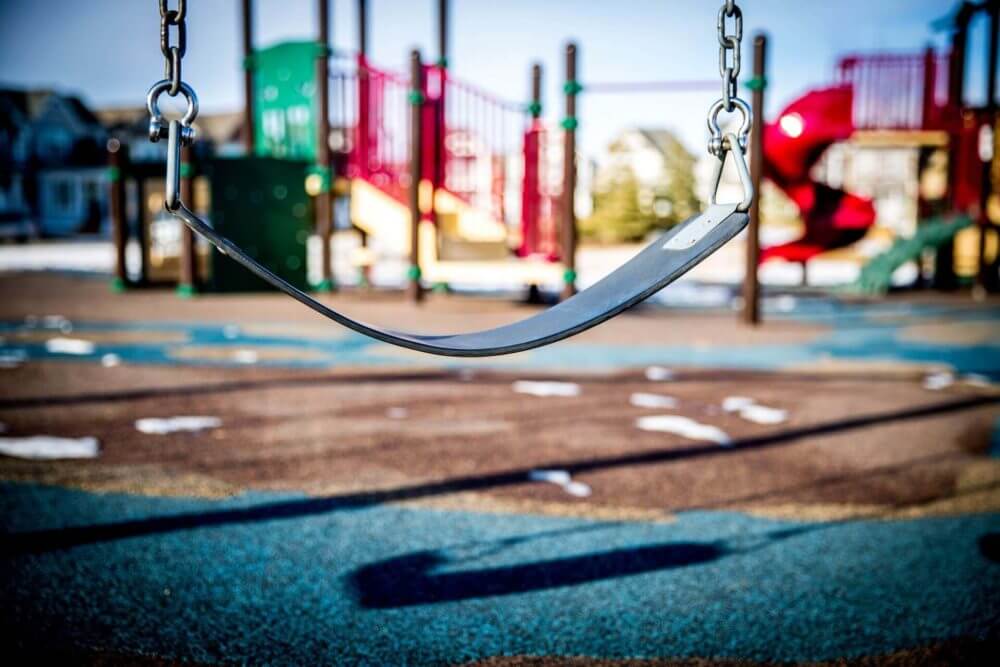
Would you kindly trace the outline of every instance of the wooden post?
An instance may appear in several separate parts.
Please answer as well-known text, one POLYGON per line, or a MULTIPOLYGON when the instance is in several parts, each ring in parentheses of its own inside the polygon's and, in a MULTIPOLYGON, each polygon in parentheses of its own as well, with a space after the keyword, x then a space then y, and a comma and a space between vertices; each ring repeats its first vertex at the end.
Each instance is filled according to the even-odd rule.
POLYGON ((333 221, 332 185, 330 139, 329 78, 330 33, 329 28, 329 0, 318 0, 318 16, 319 28, 315 72, 318 101, 317 110, 317 143, 316 164, 322 183, 315 202, 316 230, 321 240, 321 277, 316 289, 326 292, 333 291, 336 286, 333 278, 331 242, 333 221))
POLYGON ((128 284, 126 264, 126 248, 128 237, 128 224, 126 216, 125 194, 125 179, 128 163, 128 147, 115 138, 111 138, 107 143, 109 167, 111 228, 115 251, 114 276, 112 280, 112 290, 118 292, 124 291, 128 284))
POLYGON ((254 114, 254 93, 253 74, 254 70, 253 55, 253 15, 252 0, 242 0, 242 30, 243 52, 244 86, 244 100, 243 129, 242 133, 244 148, 247 155, 253 155, 255 147, 254 114))
POLYGON ((576 294, 576 264, 575 259, 577 239, 576 219, 574 201, 576 182, 576 128, 578 124, 576 113, 576 99, 580 89, 577 79, 577 47, 573 42, 566 46, 565 116, 562 123, 564 131, 564 151, 562 223, 561 253, 565 268, 564 285, 561 296, 564 300, 576 294))
POLYGON ((753 116, 752 121, 750 153, 750 172, 755 195, 749 212, 750 218, 746 241, 746 267, 743 290, 743 318, 745 323, 754 326, 760 323, 760 295, 758 271, 761 186, 764 166, 764 139, 763 135, 764 99, 766 84, 766 72, 767 36, 759 33, 753 40, 754 51, 751 107, 753 116))
MULTIPOLYGON (((181 238, 177 294, 183 298, 193 297, 196 293, 197 272, 195 252, 194 233, 186 224, 180 224, 180 232, 181 238)), ((182 146, 180 156, 181 160, 180 171, 181 178, 180 187, 180 197, 192 210, 196 210, 196 205, 193 199, 194 195, 193 180, 193 149, 189 146, 182 146)))
MULTIPOLYGON (((996 232, 989 216, 988 207, 993 188, 993 165, 997 159, 995 152, 996 141, 994 137, 991 159, 983 162, 980 198, 979 235, 977 284, 981 288, 992 291, 997 288, 997 275, 986 258, 987 234, 996 232)), ((990 20, 990 38, 988 55, 985 109, 989 124, 991 134, 996 131, 997 109, 996 94, 997 60, 1000 53, 1000 2, 994 0, 986 5, 990 20)))
POLYGON ((420 204, 420 187, 422 179, 423 145, 422 137, 423 89, 423 68, 419 51, 412 50, 410 60, 410 86, 409 99, 411 106, 410 129, 410 170, 409 203, 411 218, 410 251, 410 265, 408 271, 407 295, 415 303, 419 303, 423 297, 421 278, 419 247, 419 231, 422 215, 420 204))

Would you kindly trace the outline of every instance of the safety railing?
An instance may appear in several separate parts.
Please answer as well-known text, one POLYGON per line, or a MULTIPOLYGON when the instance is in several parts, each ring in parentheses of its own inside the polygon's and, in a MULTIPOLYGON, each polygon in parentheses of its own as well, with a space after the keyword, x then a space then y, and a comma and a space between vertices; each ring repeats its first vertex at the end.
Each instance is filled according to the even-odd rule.
MULTIPOLYGON (((444 67, 424 66, 422 94, 422 178, 511 228, 520 225, 520 254, 555 259, 559 256, 558 229, 561 168, 548 133, 538 120, 532 121, 524 105, 501 99, 480 88, 455 78, 444 67)), ((411 92, 409 77, 373 66, 365 58, 358 56, 352 69, 331 74, 333 146, 343 176, 363 179, 402 202, 406 202, 409 185, 410 116, 411 92)))
POLYGON ((836 82, 853 87, 854 111, 854 127, 861 130, 941 130, 948 121, 948 83, 949 57, 928 51, 918 54, 871 54, 846 56, 839 61, 836 70, 836 82))

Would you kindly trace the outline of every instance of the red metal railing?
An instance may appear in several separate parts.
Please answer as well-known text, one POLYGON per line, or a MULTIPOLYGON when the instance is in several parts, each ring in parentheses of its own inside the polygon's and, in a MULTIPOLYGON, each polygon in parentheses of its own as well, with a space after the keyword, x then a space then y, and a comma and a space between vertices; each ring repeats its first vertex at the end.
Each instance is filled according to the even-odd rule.
POLYGON ((561 145, 541 121, 536 119, 525 133, 523 149, 524 162, 521 207, 521 243, 518 249, 518 255, 523 257, 538 256, 551 260, 558 260, 561 255, 559 236, 559 225, 562 209, 562 180, 561 145))
POLYGON ((863 130, 914 130, 943 129, 948 121, 948 82, 949 58, 929 50, 921 54, 891 54, 853 55, 842 58, 837 65, 836 82, 852 86, 854 94, 854 127, 863 130))
MULTIPOLYGON (((532 123, 523 105, 505 101, 477 87, 456 79, 443 68, 431 65, 424 68, 422 143, 422 176, 439 189, 443 189, 507 225, 521 224, 522 234, 520 254, 558 257, 558 175, 553 176, 546 132, 537 121, 532 123)), ((409 184, 409 77, 380 69, 358 56, 354 70, 332 74, 333 122, 342 175, 365 180, 402 202, 406 202, 409 184)))

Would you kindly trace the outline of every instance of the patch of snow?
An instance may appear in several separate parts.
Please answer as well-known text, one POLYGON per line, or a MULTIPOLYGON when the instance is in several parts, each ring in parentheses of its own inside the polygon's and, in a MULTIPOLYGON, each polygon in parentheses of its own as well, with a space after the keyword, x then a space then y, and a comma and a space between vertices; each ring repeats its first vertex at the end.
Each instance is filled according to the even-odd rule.
POLYGON ((72 330, 72 324, 68 319, 60 315, 48 315, 41 318, 41 324, 42 328, 51 329, 57 329, 66 333, 66 330, 72 330))
POLYGON ((937 391, 952 385, 955 381, 954 375, 950 372, 940 372, 938 373, 934 373, 925 377, 923 383, 923 387, 928 390, 937 391))
POLYGON ((752 398, 741 396, 730 396, 723 399, 722 406, 723 410, 727 412, 738 412, 746 407, 754 404, 755 402, 752 398))
POLYGON ((220 418, 208 416, 179 416, 167 418, 143 418, 135 421, 135 428, 142 433, 162 435, 177 432, 192 432, 220 427, 223 423, 220 418))
POLYGON ((700 423, 686 417, 675 415, 642 416, 636 420, 636 427, 642 430, 660 432, 670 432, 694 440, 713 442, 722 445, 730 445, 732 441, 728 434, 716 427, 700 423))
POLYGON ((741 418, 759 424, 778 424, 787 421, 788 414, 787 410, 770 407, 758 404, 751 398, 743 396, 731 396, 725 398, 722 403, 723 411, 731 413, 738 413, 741 418))
POLYGON ((664 433, 673 433, 692 440, 702 440, 708 442, 712 442, 722 445, 728 445, 732 443, 732 438, 723 430, 714 426, 699 423, 692 419, 678 415, 656 415, 648 417, 639 417, 635 422, 636 428, 645 431, 656 431, 664 433))
POLYGON ((57 459, 80 459, 97 458, 99 451, 99 444, 97 438, 92 437, 74 438, 67 438, 48 436, 31 436, 27 437, 6 437, 0 438, 0 454, 17 458, 50 460, 57 459))
POLYGON ((408 409, 404 407, 389 407, 386 412, 386 416, 391 419, 403 419, 407 418, 408 414, 408 409))
POLYGON ((101 356, 101 365, 106 368, 116 367, 120 365, 121 361, 120 357, 116 354, 112 353, 108 353, 101 356))
POLYGON ((581 392, 579 384, 567 382, 543 381, 517 381, 513 383, 512 388, 515 392, 542 397, 572 397, 580 395, 581 392))
POLYGON ((765 308, 781 313, 788 313, 794 311, 797 303, 796 297, 789 295, 780 295, 775 297, 763 299, 763 304, 765 308))
POLYGON ((638 392, 632 394, 630 398, 630 404, 635 407, 655 409, 671 409, 677 407, 677 400, 673 397, 656 394, 638 392))
POLYGON ((257 352, 251 349, 240 349, 233 352, 233 358, 237 363, 246 364, 253 364, 257 363, 259 357, 257 352))
POLYGON ((567 494, 577 497, 587 497, 591 495, 592 491, 590 486, 584 483, 577 481, 573 481, 569 472, 565 470, 545 469, 530 470, 528 477, 531 481, 548 483, 556 485, 562 488, 567 494))
POLYGON ((12 369, 18 367, 29 358, 26 351, 22 349, 10 349, 0 351, 0 369, 12 369))
POLYGON ((739 411, 739 415, 745 420, 760 424, 765 424, 770 425, 783 423, 787 420, 788 414, 786 410, 756 404, 745 407, 739 411))
POLYGON ((983 388, 987 388, 992 386, 992 383, 989 377, 979 374, 973 373, 971 374, 967 374, 962 377, 963 382, 968 385, 983 388))
POLYGON ((56 354, 81 355, 89 355, 94 353, 95 349, 94 343, 81 339, 57 337, 48 340, 45 344, 46 349, 49 353, 56 354))
POLYGON ((671 369, 660 366, 651 366, 646 369, 645 374, 647 380, 654 381, 671 381, 674 377, 674 373, 671 369))

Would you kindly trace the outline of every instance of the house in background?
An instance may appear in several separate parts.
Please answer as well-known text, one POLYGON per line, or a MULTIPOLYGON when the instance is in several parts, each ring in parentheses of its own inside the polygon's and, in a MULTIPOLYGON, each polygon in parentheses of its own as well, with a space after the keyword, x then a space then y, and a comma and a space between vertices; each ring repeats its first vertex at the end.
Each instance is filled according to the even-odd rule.
POLYGON ((26 153, 23 141, 27 135, 31 111, 36 105, 38 99, 25 92, 0 90, 0 239, 11 238, 22 239, 37 235, 30 203, 34 200, 32 184, 27 183, 25 176, 26 153))
POLYGON ((0 160, 4 161, 3 208, 7 215, 27 216, 36 234, 58 236, 86 233, 101 233, 107 226, 108 195, 105 152, 106 132, 100 121, 78 98, 49 91, 0 90, 0 122, 5 126, 0 141, 0 160))
POLYGON ((583 235, 603 241, 639 241, 653 230, 667 228, 695 214, 701 207, 696 193, 695 158, 670 130, 657 128, 629 128, 622 131, 597 159, 593 177, 593 214, 580 222, 583 235))

